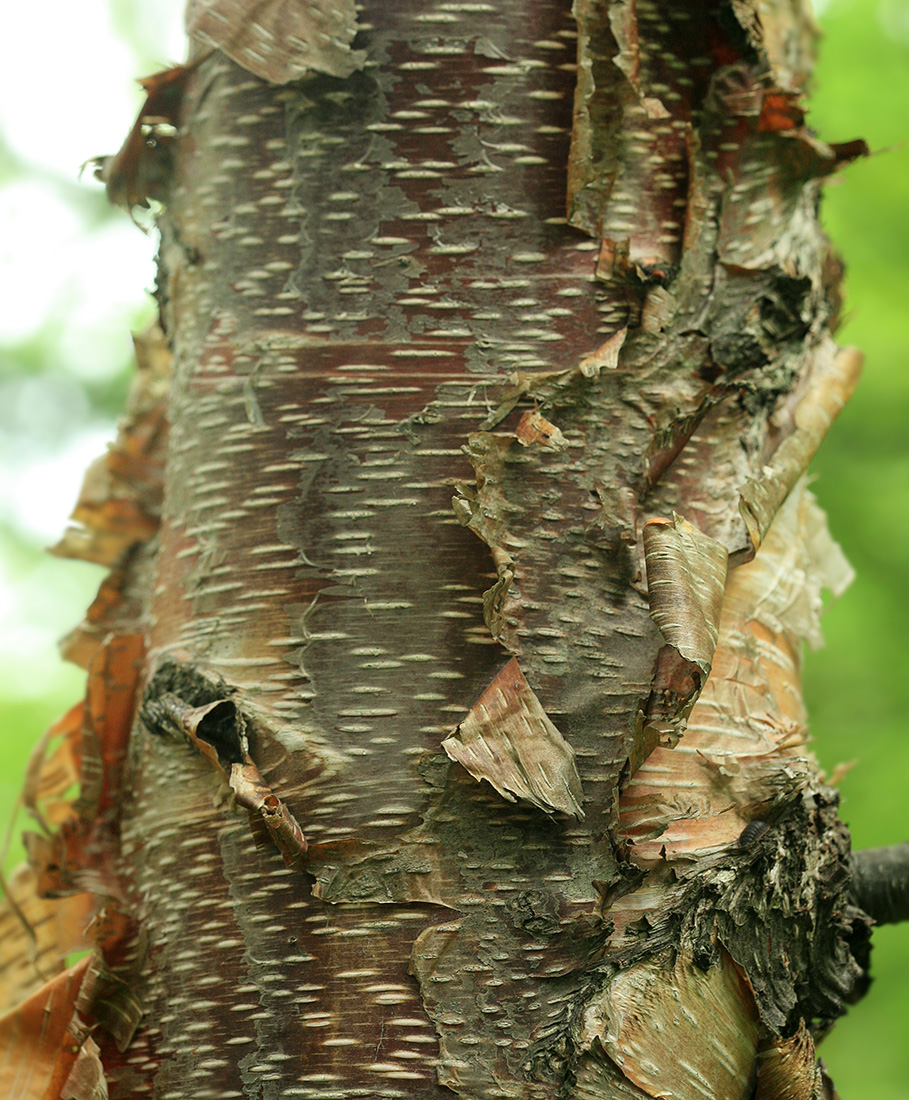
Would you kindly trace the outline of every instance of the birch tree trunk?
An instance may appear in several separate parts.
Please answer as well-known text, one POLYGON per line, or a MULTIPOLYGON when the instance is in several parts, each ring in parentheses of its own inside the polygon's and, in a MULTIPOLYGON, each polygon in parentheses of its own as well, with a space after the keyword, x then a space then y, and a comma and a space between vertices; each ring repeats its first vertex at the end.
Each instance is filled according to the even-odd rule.
POLYGON ((163 333, 141 338, 138 385, 118 442, 92 472, 63 551, 107 562, 113 571, 67 651, 89 669, 88 699, 55 728, 25 799, 48 828, 29 842, 41 899, 18 895, 48 976, 91 914, 93 953, 39 989, 24 968, 12 980, 44 1030, 7 1018, 16 1096, 213 1098, 718 1098, 833 1097, 813 1042, 865 987, 869 921, 851 899, 848 833, 807 749, 799 680, 802 643, 817 641, 822 587, 840 592, 850 575, 802 476, 855 382, 861 357, 834 344, 840 267, 816 220, 820 180, 864 147, 825 145, 805 128, 801 103, 816 34, 801 3, 539 0, 502 3, 312 0, 298 7, 200 0, 189 11, 198 63, 150 82, 150 103, 125 150, 102 167, 113 199, 163 199, 158 295, 163 333), (81 774, 81 795, 67 804, 64 789, 81 774))

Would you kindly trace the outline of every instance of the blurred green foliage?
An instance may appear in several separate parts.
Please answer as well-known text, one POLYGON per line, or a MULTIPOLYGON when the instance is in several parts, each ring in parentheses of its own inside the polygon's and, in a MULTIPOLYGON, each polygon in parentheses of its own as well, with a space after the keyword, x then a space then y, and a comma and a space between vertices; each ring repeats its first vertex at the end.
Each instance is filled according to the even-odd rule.
MULTIPOLYGON (((841 782, 842 814, 852 830, 855 848, 909 841, 906 785, 909 774, 909 664, 902 642, 909 588, 909 375, 904 362, 909 346, 909 310, 906 305, 909 252, 909 150, 905 147, 909 116, 909 4, 904 0, 833 0, 820 19, 824 32, 809 120, 823 138, 834 141, 864 137, 876 154, 850 167, 827 188, 823 210, 826 227, 847 265, 845 322, 838 334, 838 342, 859 345, 866 357, 863 381, 816 459, 814 490, 828 512, 831 529, 857 571, 857 581, 825 617, 826 648, 807 656, 805 687, 817 754, 828 771, 840 762, 857 761, 841 782)), ((839 1023, 820 1049, 844 1100, 904 1100, 909 1094, 909 929, 897 925, 874 933, 873 984, 870 994, 839 1023)))
MULTIPOLYGON (((806 693, 818 757, 829 772, 841 761, 858 761, 841 782, 843 815, 851 827, 856 848, 909 840, 909 825, 904 790, 909 774, 909 669, 901 638, 909 591, 909 373, 901 362, 909 345, 909 310, 906 305, 909 246, 909 151, 905 146, 909 101, 909 0, 833 0, 818 17, 825 34, 808 120, 821 137, 836 142, 864 136, 876 155, 851 167, 828 186, 823 209, 827 229, 847 263, 847 307, 839 341, 859 345, 866 354, 865 378, 815 463, 815 491, 828 512, 831 528, 858 572, 857 581, 825 618, 827 648, 806 658, 806 693)), ((40 331, 16 347, 0 347, 0 438, 4 446, 35 453, 99 424, 110 424, 121 406, 130 371, 129 355, 104 378, 74 378, 59 354, 59 327, 51 318, 40 331)), ((909 1093, 909 1044, 904 1037, 909 1008, 909 928, 878 929, 874 938, 874 988, 825 1041, 821 1050, 844 1100, 904 1100, 909 1093)), ((0 699, 5 766, 0 774, 0 810, 13 806, 29 750, 41 731, 81 695, 84 675, 45 651, 29 676, 16 666, 0 671, 0 699)), ((40 556, 36 539, 0 515, 0 555, 7 585, 18 594, 30 627, 61 632, 80 618, 97 585, 101 571, 40 556)), ((98 195, 81 191, 74 201, 99 225, 109 217, 98 195)), ((23 167, 0 139, 0 183, 20 173, 23 167)), ((137 5, 116 0, 114 9, 123 20, 137 5)), ((123 328, 140 323, 139 316, 124 318, 123 328)))

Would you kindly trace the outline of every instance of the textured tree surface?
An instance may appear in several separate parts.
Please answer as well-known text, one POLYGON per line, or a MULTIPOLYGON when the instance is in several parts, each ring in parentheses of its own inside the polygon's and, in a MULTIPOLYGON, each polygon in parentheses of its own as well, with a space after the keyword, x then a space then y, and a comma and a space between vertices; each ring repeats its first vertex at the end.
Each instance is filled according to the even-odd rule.
POLYGON ((840 593, 851 576, 802 475, 857 378, 861 356, 834 343, 840 268, 817 221, 820 180, 865 147, 825 145, 806 129, 801 104, 816 33, 799 3, 548 0, 495 3, 197 0, 188 12, 197 63, 146 81, 150 101, 123 151, 98 166, 112 199, 134 206, 161 199, 160 329, 137 340, 140 372, 117 443, 91 471, 61 552, 104 562, 112 571, 65 651, 88 669, 87 699, 56 725, 36 753, 23 800, 40 826, 2 922, 8 950, 40 965, 10 968, 0 1078, 15 1098, 417 1098, 832 1098, 813 1042, 865 987, 869 919, 852 903, 848 834, 809 753, 800 690, 801 646, 818 642, 822 588, 840 593), (84 943, 93 951, 67 970, 64 955, 84 943))

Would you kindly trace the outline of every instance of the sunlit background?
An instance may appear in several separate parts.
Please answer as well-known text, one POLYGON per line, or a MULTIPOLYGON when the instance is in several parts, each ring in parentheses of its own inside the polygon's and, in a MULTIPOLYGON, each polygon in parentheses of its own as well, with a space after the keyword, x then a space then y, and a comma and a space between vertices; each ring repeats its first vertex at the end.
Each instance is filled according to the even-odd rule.
MULTIPOLYGON (((0 477, 0 810, 5 819, 16 802, 29 749, 44 728, 82 695, 85 674, 59 662, 55 640, 80 620, 102 577, 100 567, 48 557, 39 551, 61 535, 86 466, 110 440, 133 364, 130 332, 151 320, 154 241, 108 205, 89 168, 79 180, 81 162, 118 149, 143 98, 133 79, 183 59, 182 0, 53 0, 42 5, 15 5, 4 13, 4 57, 0 70, 0 477)), ((855 759, 856 765, 841 781, 843 815, 852 828, 856 848, 909 841, 909 671, 904 627, 909 600, 909 235, 909 0, 830 0, 818 14, 825 35, 809 120, 821 137, 837 142, 863 136, 878 155, 852 166, 827 188, 825 223, 848 264, 847 317, 838 339, 865 349, 866 377, 815 462, 815 491, 829 512, 831 527, 858 572, 858 580, 824 620, 828 647, 807 657, 806 687, 817 754, 826 768, 855 759)), ((874 987, 820 1048, 844 1100, 905 1100, 909 1095, 909 927, 875 932, 874 987)), ((10 860, 22 856, 14 842, 10 860)))

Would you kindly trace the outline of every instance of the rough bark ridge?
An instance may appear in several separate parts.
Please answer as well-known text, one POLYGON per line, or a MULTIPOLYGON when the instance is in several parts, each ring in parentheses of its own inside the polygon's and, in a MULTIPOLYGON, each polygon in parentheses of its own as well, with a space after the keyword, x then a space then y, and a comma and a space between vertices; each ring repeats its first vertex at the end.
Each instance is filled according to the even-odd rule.
POLYGON ((373 0, 299 5, 303 53, 269 46, 285 5, 199 0, 188 17, 202 47, 222 49, 178 74, 183 103, 142 121, 143 148, 101 165, 111 196, 164 198, 159 295, 165 339, 148 337, 132 415, 76 515, 88 529, 69 548, 115 568, 68 650, 90 668, 89 695, 34 778, 28 804, 59 830, 31 841, 43 894, 92 893, 99 931, 90 961, 61 974, 53 1020, 74 1054, 65 1064, 36 1039, 27 1057, 68 1095, 126 1097, 517 1097, 832 1097, 812 1042, 863 984, 868 920, 850 903, 849 838, 808 754, 799 689, 800 646, 817 640, 822 586, 841 591, 849 573, 801 476, 858 376, 859 355, 834 345, 839 268, 816 218, 820 179, 863 148, 825 145, 807 132, 799 104, 815 39, 810 18, 798 3, 589 1, 498 4, 373 0), (173 354, 164 504, 157 489, 162 447, 158 377, 173 354), (82 796, 70 808, 49 764, 81 766, 82 796))

